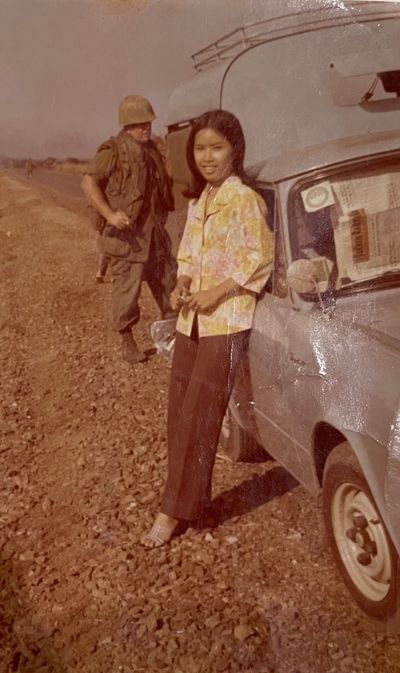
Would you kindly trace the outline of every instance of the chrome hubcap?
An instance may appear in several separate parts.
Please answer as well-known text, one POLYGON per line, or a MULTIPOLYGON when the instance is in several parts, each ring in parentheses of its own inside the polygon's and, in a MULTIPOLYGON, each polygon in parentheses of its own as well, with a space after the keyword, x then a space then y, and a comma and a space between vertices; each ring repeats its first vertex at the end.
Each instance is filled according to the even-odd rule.
POLYGON ((375 506, 364 492, 354 485, 347 483, 340 486, 334 495, 331 510, 333 529, 337 546, 344 565, 353 583, 362 594, 371 601, 382 601, 389 592, 392 573, 392 564, 389 546, 385 531, 375 506))

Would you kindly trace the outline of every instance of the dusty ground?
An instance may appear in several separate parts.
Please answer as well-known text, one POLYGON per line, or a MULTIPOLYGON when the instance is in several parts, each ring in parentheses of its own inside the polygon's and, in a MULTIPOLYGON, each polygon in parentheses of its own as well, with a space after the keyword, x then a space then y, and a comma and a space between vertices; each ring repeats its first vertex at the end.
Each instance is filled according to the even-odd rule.
MULTIPOLYGON (((319 509, 313 499, 274 463, 235 465, 218 459, 215 474, 215 509, 220 525, 209 530, 191 530, 164 550, 145 551, 137 541, 156 511, 165 472, 165 416, 169 363, 157 356, 134 370, 120 360, 117 341, 108 324, 110 284, 95 285, 95 240, 78 201, 4 172, 0 173, 0 353, 1 363, 0 528, 0 639, 0 672, 85 673, 361 673, 397 673, 400 669, 400 640, 387 634, 360 613, 348 595, 336 571, 324 535, 319 509)), ((145 288, 139 340, 144 349, 151 347, 147 326, 158 314, 145 288)))

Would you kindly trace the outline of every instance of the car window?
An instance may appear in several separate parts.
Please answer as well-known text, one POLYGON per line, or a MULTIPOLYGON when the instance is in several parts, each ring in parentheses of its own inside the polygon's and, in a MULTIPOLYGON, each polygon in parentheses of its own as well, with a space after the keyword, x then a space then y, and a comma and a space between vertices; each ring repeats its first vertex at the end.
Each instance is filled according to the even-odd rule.
POLYGON ((398 284, 400 280, 400 239, 399 234, 400 208, 400 157, 355 166, 345 171, 298 183, 292 191, 290 203, 290 223, 295 222, 296 226, 290 226, 292 252, 294 258, 309 258, 321 263, 319 277, 322 291, 329 287, 338 290, 369 284, 394 283, 398 284))

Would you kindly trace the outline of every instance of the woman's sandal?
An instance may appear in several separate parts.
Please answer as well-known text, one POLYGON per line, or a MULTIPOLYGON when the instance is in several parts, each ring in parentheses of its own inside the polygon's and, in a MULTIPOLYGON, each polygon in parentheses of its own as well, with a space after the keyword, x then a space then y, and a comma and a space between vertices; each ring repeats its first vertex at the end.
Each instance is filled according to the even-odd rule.
POLYGON ((169 543, 175 532, 176 526, 172 528, 155 523, 154 523, 151 529, 141 537, 140 544, 148 549, 157 548, 169 543), (151 544, 146 544, 148 542, 151 544))
POLYGON ((180 519, 173 528, 155 522, 150 530, 141 537, 140 542, 141 545, 148 549, 158 548, 170 543, 171 539, 184 533, 189 526, 189 522, 180 519))

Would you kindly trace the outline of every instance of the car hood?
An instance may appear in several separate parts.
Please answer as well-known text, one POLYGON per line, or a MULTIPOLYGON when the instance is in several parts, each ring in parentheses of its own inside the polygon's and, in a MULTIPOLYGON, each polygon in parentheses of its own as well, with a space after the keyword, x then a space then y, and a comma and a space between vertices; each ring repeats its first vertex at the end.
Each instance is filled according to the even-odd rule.
POLYGON ((400 341, 400 315, 396 316, 394 315, 390 317, 386 316, 376 320, 371 323, 371 328, 377 331, 398 341, 400 341))
POLYGON ((392 290, 380 293, 376 292, 364 299, 360 294, 357 295, 344 301, 338 301, 335 311, 335 318, 347 322, 351 322, 354 326, 364 330, 376 339, 382 341, 400 351, 400 289, 396 288, 392 290))

